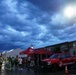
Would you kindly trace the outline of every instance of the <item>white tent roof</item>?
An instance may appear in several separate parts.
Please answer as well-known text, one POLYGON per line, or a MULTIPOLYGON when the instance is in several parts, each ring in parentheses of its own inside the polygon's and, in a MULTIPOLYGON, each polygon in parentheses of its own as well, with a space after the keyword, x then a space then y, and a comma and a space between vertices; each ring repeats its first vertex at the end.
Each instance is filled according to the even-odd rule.
POLYGON ((16 57, 18 55, 20 57, 26 57, 28 55, 24 54, 26 55, 20 55, 19 53, 24 50, 21 49, 19 48, 15 49, 14 51, 14 49, 10 50, 7 52, 6 53, 6 57, 12 56, 10 57, 16 57))

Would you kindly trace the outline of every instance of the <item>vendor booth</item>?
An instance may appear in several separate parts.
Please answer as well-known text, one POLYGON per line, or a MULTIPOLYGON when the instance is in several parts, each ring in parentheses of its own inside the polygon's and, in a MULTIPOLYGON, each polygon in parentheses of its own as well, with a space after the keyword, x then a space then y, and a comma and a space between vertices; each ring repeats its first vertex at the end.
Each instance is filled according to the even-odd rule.
POLYGON ((29 56, 30 56, 34 62, 35 65, 40 65, 41 60, 49 57, 49 56, 53 54, 52 52, 47 50, 44 48, 34 49, 30 47, 25 50, 19 53, 22 54, 27 54, 29 58, 29 56))

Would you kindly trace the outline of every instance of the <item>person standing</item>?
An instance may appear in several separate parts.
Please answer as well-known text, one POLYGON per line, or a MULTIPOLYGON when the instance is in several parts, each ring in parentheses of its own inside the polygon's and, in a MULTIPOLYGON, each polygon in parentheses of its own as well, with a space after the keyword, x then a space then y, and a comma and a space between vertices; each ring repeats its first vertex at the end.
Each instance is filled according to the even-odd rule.
POLYGON ((0 69, 2 66, 2 60, 0 55, 0 69))
POLYGON ((18 57, 16 57, 15 60, 15 67, 17 70, 18 66, 18 57))
POLYGON ((28 58, 28 67, 30 67, 31 59, 30 55, 28 58))
POLYGON ((13 56, 11 59, 11 68, 13 69, 15 64, 15 60, 13 56))
POLYGON ((22 58, 20 56, 18 60, 19 64, 19 70, 22 70, 22 58))

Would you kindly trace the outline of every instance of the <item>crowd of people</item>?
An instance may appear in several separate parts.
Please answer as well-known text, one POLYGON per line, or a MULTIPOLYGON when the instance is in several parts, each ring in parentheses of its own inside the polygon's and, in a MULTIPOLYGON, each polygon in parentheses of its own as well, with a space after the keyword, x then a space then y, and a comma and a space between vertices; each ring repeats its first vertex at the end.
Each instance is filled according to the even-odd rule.
POLYGON ((5 68, 10 69, 12 69, 17 68, 15 69, 19 68, 20 71, 22 68, 23 60, 20 56, 19 58, 17 57, 10 57, 10 56, 6 58, 5 63, 5 68))
MULTIPOLYGON (((20 57, 19 56, 13 57, 10 56, 5 58, 4 61, 5 59, 5 68, 10 70, 13 69, 17 69, 21 70, 25 68, 26 67, 35 66, 39 66, 41 64, 40 55, 34 55, 34 56, 20 57)), ((0 60, 0 61, 2 65, 2 60, 0 60)))
MULTIPOLYGON (((11 70, 12 69, 16 69, 23 70, 24 67, 29 67, 33 64, 30 63, 32 63, 31 58, 30 56, 26 57, 17 57, 19 56, 13 57, 10 56, 4 59, 5 63, 5 68, 11 70)), ((2 64, 2 59, 0 59, 0 67, 2 64)))

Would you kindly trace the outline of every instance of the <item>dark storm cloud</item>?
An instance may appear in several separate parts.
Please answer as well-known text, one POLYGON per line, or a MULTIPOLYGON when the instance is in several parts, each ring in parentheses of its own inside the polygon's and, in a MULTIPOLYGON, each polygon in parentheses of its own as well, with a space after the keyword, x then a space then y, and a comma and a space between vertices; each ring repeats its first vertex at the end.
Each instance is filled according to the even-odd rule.
POLYGON ((64 5, 72 3, 75 3, 76 1, 76 0, 26 0, 30 2, 41 9, 42 10, 48 12, 50 12, 50 14, 53 14, 59 11, 63 6, 64 5))
POLYGON ((0 49, 1 47, 0 53, 2 50, 2 52, 6 50, 6 51, 11 49, 14 48, 15 49, 20 47, 21 46, 14 45, 10 43, 0 43, 0 49))
POLYGON ((52 11, 51 12, 50 14, 51 14, 56 11, 58 11, 58 10, 60 6, 58 5, 60 5, 60 1, 58 0, 51 0, 53 1, 47 0, 29 0, 31 3, 38 7, 42 10, 48 12, 52 11))
POLYGON ((64 17, 63 16, 61 12, 63 10, 61 10, 64 6, 65 5, 68 3, 68 4, 72 2, 73 4, 73 1, 71 0, 51 0, 53 1, 49 0, 4 0, 0 1, 0 50, 7 50, 11 49, 20 48, 24 49, 28 47, 32 44, 37 48, 40 47, 46 46, 57 43, 65 41, 73 40, 73 39, 75 40, 76 31, 75 29, 76 25, 74 21, 72 19, 71 21, 67 19, 64 17))

